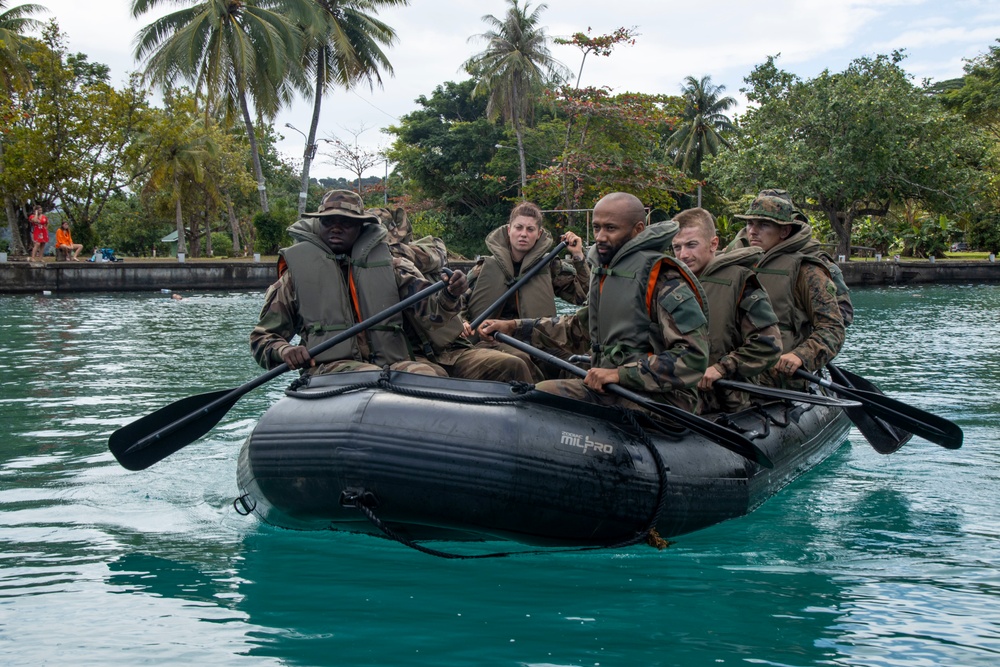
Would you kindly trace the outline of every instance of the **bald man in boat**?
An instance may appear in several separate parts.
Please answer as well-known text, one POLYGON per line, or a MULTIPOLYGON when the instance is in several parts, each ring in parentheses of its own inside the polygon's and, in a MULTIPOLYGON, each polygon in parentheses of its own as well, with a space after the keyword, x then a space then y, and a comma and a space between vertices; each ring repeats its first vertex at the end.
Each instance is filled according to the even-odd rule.
POLYGON ((707 367, 709 348, 708 320, 704 294, 693 273, 681 262, 664 254, 677 230, 677 223, 670 222, 647 226, 645 209, 640 200, 631 194, 619 192, 604 196, 595 206, 593 214, 594 245, 588 256, 591 272, 588 306, 576 315, 536 319, 488 320, 478 329, 483 336, 499 332, 529 341, 537 347, 560 347, 577 350, 582 344, 591 350, 592 365, 585 379, 548 380, 537 385, 539 390, 589 402, 638 408, 635 404, 605 390, 606 385, 614 383, 652 399, 694 412, 698 406, 697 385, 707 367))
POLYGON ((285 363, 308 374, 382 369, 385 365, 395 370, 447 377, 443 368, 413 354, 404 333, 407 326, 420 326, 432 330, 459 318, 460 296, 467 290, 467 281, 461 271, 455 271, 446 287, 400 313, 312 358, 307 350, 432 285, 409 260, 392 256, 385 241, 387 232, 376 216, 366 212, 361 197, 350 190, 333 190, 325 193, 318 211, 308 214, 288 229, 296 244, 279 252, 278 279, 267 291, 259 322, 249 336, 253 359, 266 370, 285 363), (297 346, 290 342, 297 334, 302 340, 297 346))
POLYGON ((771 304, 753 269, 762 252, 760 248, 748 247, 721 255, 716 254, 719 245, 714 216, 702 207, 682 211, 673 218, 679 228, 672 241, 672 249, 675 257, 686 264, 698 278, 708 298, 710 343, 709 366, 699 383, 703 412, 734 412, 749 406, 747 393, 714 386, 718 379, 751 381, 775 365, 781 353, 781 333, 771 304))

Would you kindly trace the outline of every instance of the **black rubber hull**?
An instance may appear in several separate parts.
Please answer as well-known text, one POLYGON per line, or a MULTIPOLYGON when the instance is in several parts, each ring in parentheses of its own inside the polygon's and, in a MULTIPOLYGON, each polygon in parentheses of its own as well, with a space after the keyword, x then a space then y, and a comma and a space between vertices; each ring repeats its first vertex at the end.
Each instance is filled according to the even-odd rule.
POLYGON ((296 397, 284 397, 266 412, 240 452, 238 479, 245 505, 269 523, 294 529, 330 529, 379 533, 379 529, 355 507, 344 506, 344 497, 362 495, 374 504, 374 514, 399 534, 410 539, 507 539, 534 545, 607 545, 625 541, 649 528, 663 488, 665 500, 655 525, 663 538, 684 534, 744 515, 837 449, 845 440, 850 423, 840 410, 816 406, 779 404, 729 417, 776 463, 766 470, 702 437, 643 418, 641 430, 622 418, 622 413, 534 392, 517 403, 486 404, 482 401, 510 399, 513 395, 508 385, 393 374, 392 383, 404 392, 438 394, 432 398, 373 387, 324 398, 323 394, 353 384, 374 383, 378 373, 352 373, 317 378, 296 397), (651 447, 658 451, 667 469, 657 467, 651 447))

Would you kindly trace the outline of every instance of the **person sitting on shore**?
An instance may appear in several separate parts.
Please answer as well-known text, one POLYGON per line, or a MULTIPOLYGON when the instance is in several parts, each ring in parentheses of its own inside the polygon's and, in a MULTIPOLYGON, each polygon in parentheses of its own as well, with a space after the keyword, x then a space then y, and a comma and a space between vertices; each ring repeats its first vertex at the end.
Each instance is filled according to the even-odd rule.
POLYGON ((56 232, 56 249, 57 253, 61 250, 66 252, 69 259, 73 261, 80 261, 78 257, 83 248, 82 244, 74 243, 71 235, 69 222, 64 220, 56 232))

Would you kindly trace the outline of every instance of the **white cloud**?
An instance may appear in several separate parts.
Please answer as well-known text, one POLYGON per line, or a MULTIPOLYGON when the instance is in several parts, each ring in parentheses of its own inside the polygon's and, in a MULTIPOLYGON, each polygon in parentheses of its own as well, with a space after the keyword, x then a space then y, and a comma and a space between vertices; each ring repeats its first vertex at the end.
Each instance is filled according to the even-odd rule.
MULTIPOLYGON (((903 64, 915 77, 951 78, 962 74, 962 59, 984 52, 1000 33, 1000 14, 995 3, 982 0, 772 0, 766 3, 724 0, 683 3, 654 0, 622 0, 612 4, 590 0, 549 0, 541 19, 551 36, 567 36, 591 27, 593 35, 609 33, 617 28, 635 26, 640 34, 635 46, 619 46, 610 58, 587 57, 582 85, 606 85, 619 92, 676 93, 684 77, 709 75, 737 98, 745 76, 769 55, 781 54, 778 65, 807 79, 825 69, 839 71, 855 58, 906 47, 909 57, 903 64)), ((385 12, 381 17, 396 29, 400 41, 389 53, 396 75, 384 78, 384 89, 337 90, 324 100, 319 136, 367 125, 361 141, 375 147, 389 141, 377 131, 416 108, 415 97, 431 94, 436 85, 466 78, 461 63, 484 46, 467 38, 484 30, 483 14, 502 15, 507 5, 501 0, 412 0, 411 6, 385 12)), ((120 82, 137 67, 132 58, 134 34, 154 17, 177 9, 177 3, 165 2, 156 14, 134 21, 129 14, 130 0, 86 4, 77 0, 42 0, 69 36, 69 47, 111 67, 113 82, 120 82)), ((285 121, 307 130, 312 105, 309 100, 300 100, 276 119, 275 126, 288 135, 278 148, 294 158, 302 156, 302 136, 283 128, 285 121)), ((569 46, 552 46, 552 52, 575 74, 580 64, 581 51, 569 46)))

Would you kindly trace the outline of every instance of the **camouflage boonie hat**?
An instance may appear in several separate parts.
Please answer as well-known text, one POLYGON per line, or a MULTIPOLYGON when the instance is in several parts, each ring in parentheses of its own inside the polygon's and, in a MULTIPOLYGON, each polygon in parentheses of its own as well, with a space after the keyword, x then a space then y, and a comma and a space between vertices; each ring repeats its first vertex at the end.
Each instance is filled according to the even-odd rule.
POLYGON ((766 189, 759 192, 758 196, 766 195, 767 196, 774 196, 788 201, 793 207, 793 219, 806 223, 810 222, 809 221, 808 217, 800 210, 795 206, 793 201, 787 191, 783 189, 766 189))
POLYGON ((380 222, 388 231, 387 242, 392 243, 411 243, 413 238, 412 227, 407 218, 405 210, 398 207, 394 210, 379 207, 368 209, 366 212, 378 218, 380 222))
POLYGON ((780 225, 799 224, 800 221, 793 218, 796 211, 790 200, 777 196, 757 194, 759 195, 752 201, 746 213, 742 215, 734 215, 735 218, 748 220, 753 219, 766 220, 780 225))
POLYGON ((330 190, 323 195, 318 211, 302 213, 304 217, 315 218, 333 216, 340 216, 355 219, 365 223, 379 223, 379 218, 366 212, 363 201, 359 194, 349 190, 330 190))

